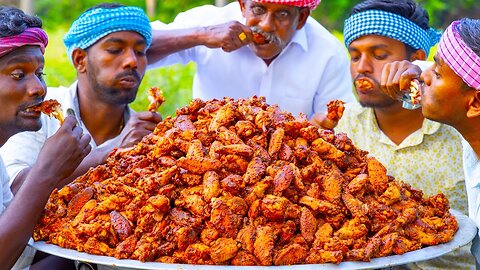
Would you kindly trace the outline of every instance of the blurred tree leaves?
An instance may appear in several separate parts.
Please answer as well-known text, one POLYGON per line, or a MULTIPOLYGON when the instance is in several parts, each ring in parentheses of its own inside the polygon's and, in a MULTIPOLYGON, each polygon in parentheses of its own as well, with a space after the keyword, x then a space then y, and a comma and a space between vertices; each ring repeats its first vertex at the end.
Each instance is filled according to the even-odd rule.
MULTIPOLYGON (((92 0, 43 0, 41 1, 35 1, 35 6, 36 14, 42 18, 46 28, 66 28, 84 11, 90 7, 106 1, 92 0)), ((465 17, 478 18, 480 13, 480 0, 418 0, 429 12, 432 26, 439 28, 444 28, 453 20, 465 17)), ((362 1, 358 0, 325 0, 320 3, 317 9, 313 11, 312 15, 328 29, 333 30, 342 31, 344 19, 348 16, 350 10, 353 6, 362 1)), ((181 1, 169 0, 156 0, 156 15, 150 19, 155 20, 157 19, 167 23, 172 21, 179 12, 184 11, 193 7, 206 4, 214 4, 215 0, 185 0, 181 1)), ((134 0, 118 0, 117 3, 128 5, 134 5, 146 9, 146 1, 134 0)))

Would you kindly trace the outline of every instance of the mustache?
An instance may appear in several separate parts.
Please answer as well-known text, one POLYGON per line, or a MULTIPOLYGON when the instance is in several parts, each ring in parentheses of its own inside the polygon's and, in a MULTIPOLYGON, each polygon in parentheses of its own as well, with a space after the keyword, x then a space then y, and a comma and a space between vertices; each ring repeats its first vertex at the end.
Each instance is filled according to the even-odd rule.
POLYGON ((44 97, 40 97, 32 101, 28 102, 26 102, 20 105, 20 110, 24 110, 30 107, 36 106, 42 103, 44 99, 44 97))
POLYGON ((139 81, 141 80, 140 76, 136 70, 126 70, 116 75, 114 78, 116 80, 122 79, 123 77, 132 76, 137 80, 139 81))
POLYGON ((251 26, 251 29, 253 33, 260 34, 265 37, 265 39, 270 43, 281 44, 284 42, 274 33, 266 32, 262 30, 259 26, 251 26))

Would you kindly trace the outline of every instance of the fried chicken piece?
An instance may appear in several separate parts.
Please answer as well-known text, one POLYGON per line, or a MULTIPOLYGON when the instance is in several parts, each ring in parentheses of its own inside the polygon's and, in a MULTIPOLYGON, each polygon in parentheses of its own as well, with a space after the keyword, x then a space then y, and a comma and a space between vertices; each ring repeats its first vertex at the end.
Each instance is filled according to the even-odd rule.
POLYGON ((368 173, 370 182, 379 194, 383 193, 387 189, 389 180, 388 181, 388 177, 386 174, 386 169, 378 160, 373 157, 368 157, 367 159, 368 173))
POLYGON ((210 217, 210 223, 222 236, 230 238, 235 238, 242 223, 242 217, 234 213, 226 203, 224 198, 213 198, 211 202, 212 211, 210 217))
POLYGON ((211 245, 210 250, 210 255, 213 261, 217 264, 221 264, 233 258, 236 254, 238 250, 238 245, 237 241, 231 238, 218 238, 218 239, 214 241, 211 245))
POLYGON ((259 262, 254 255, 248 252, 243 251, 239 251, 231 261, 231 265, 240 266, 252 266, 259 265, 259 262))
POLYGON ((312 246, 314 248, 318 248, 323 249, 325 243, 329 241, 332 238, 333 234, 333 227, 329 224, 331 223, 324 223, 324 224, 320 226, 319 225, 317 230, 315 233, 315 238, 314 242, 312 246))
POLYGON ((364 225, 366 224, 362 224, 359 218, 354 218, 344 223, 342 227, 334 233, 334 236, 338 237, 338 238, 343 240, 352 239, 357 239, 365 237, 368 233, 368 228, 364 225))
POLYGON ((388 187, 385 191, 378 199, 379 202, 385 205, 389 206, 401 200, 402 199, 400 186, 395 182, 388 182, 388 187))
POLYGON ((327 118, 333 120, 334 122, 338 122, 341 118, 343 116, 344 108, 345 110, 344 104, 346 103, 340 100, 331 100, 327 105, 327 118))
POLYGON ((281 197, 273 195, 267 194, 261 201, 260 207, 263 214, 268 220, 275 221, 283 221, 285 218, 285 213, 287 208, 290 203, 290 201, 284 197, 281 197))
POLYGON ((87 187, 72 197, 68 204, 67 209, 67 217, 71 217, 70 218, 74 217, 79 213, 82 208, 89 200, 93 198, 95 192, 93 188, 89 187, 87 187))
POLYGON ((208 130, 212 132, 216 131, 220 128, 218 127, 224 126, 228 124, 234 120, 235 116, 235 108, 233 104, 234 103, 229 102, 216 111, 213 118, 210 123, 208 127, 208 130))
POLYGON ((271 136, 269 143, 268 149, 268 153, 270 157, 276 157, 282 145, 285 134, 285 132, 283 128, 278 128, 278 129, 274 131, 274 132, 271 136))
POLYGON ((317 152, 320 156, 322 158, 331 160, 335 162, 339 162, 342 161, 345 157, 345 153, 337 149, 335 146, 321 138, 319 138, 312 142, 311 147, 312 150, 317 152))
POLYGON ((343 256, 342 251, 328 251, 321 249, 316 248, 312 248, 308 254, 308 257, 304 261, 308 264, 317 264, 330 263, 334 263, 338 264, 339 263, 343 260, 343 256))
POLYGON ((275 252, 275 253, 273 261, 274 265, 290 265, 299 264, 303 262, 307 256, 307 250, 305 247, 298 244, 290 244, 292 245, 288 245, 281 249, 275 252))
POLYGON ((246 171, 244 175, 244 180, 248 185, 254 184, 261 180, 261 179, 264 175, 266 171, 266 165, 262 160, 260 157, 254 157, 249 163, 247 167, 246 171))
POLYGON ((323 190, 322 194, 325 199, 332 203, 337 203, 341 201, 341 195, 343 192, 343 187, 346 182, 341 172, 338 167, 332 164, 331 170, 327 173, 323 179, 323 190))
POLYGON ((272 265, 274 252, 274 241, 275 237, 273 228, 269 226, 259 226, 256 231, 256 238, 254 244, 254 254, 259 261, 261 265, 267 266, 272 265))
POLYGON ((133 235, 131 235, 117 245, 115 249, 114 256, 119 259, 126 259, 130 258, 134 251, 137 244, 137 236, 133 235))
POLYGON ((299 199, 299 204, 305 205, 307 206, 314 211, 317 211, 324 214, 333 215, 340 213, 341 209, 338 205, 334 204, 331 203, 327 201, 314 198, 308 196, 304 196, 299 199))
POLYGON ((364 189, 365 185, 369 180, 368 179, 368 174, 359 174, 351 181, 350 182, 345 189, 345 192, 353 194, 355 193, 359 193, 360 191, 364 189))
POLYGON ((255 124, 250 121, 246 120, 240 120, 235 123, 235 126, 236 132, 240 137, 245 138, 252 136, 256 131, 256 127, 255 124))
POLYGON ((165 100, 164 96, 163 95, 163 91, 161 90, 157 87, 152 87, 148 89, 148 98, 149 102, 148 111, 155 112, 156 112, 161 105, 162 105, 165 100))
POLYGON ((214 171, 220 168, 222 165, 219 160, 213 160, 209 158, 202 157, 198 157, 194 157, 186 158, 182 157, 177 160, 177 166, 184 169, 196 174, 203 174, 208 171, 214 171))
POLYGON ((253 156, 254 153, 253 149, 249 146, 245 144, 230 144, 232 145, 221 146, 215 151, 222 154, 229 154, 243 156, 248 158, 253 156))
POLYGON ((110 212, 110 217, 112 226, 118 237, 121 241, 123 241, 127 239, 130 235, 132 235, 133 231, 131 222, 118 212, 117 211, 114 211, 110 212))
POLYGON ((210 259, 210 255, 211 249, 210 247, 204 244, 199 243, 195 243, 188 246, 185 251, 184 256, 189 264, 200 264, 204 261, 210 259))
POLYGON ((303 206, 302 211, 300 217, 300 230, 301 234, 305 240, 306 241, 310 244, 314 241, 317 227, 317 222, 315 218, 315 217, 309 209, 303 206))
POLYGON ((52 117, 52 116, 58 120, 59 120, 61 126, 63 124, 64 120, 64 118, 61 105, 57 100, 53 99, 48 99, 50 100, 45 100, 41 103, 35 107, 31 107, 30 110, 40 112, 52 117))
POLYGON ((292 164, 288 164, 283 166, 280 170, 278 170, 274 177, 274 194, 281 195, 282 192, 290 186, 295 177, 293 170, 292 164))

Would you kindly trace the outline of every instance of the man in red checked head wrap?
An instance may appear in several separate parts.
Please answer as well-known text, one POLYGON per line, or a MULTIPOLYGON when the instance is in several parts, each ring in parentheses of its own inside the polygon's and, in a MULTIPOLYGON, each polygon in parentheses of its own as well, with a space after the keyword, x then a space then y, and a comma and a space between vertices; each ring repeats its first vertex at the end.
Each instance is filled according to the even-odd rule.
MULTIPOLYGON (((36 164, 32 168, 32 174, 26 179, 24 184, 14 198, 9 188, 9 179, 2 158, 0 163, 0 269, 75 269, 72 261, 50 255, 34 261, 35 251, 27 245, 35 225, 53 188, 62 180, 70 175, 90 150, 88 135, 83 135, 82 129, 76 125, 75 119, 71 116, 66 118, 64 123, 58 131, 44 146, 38 157, 36 164)), ((26 14, 18 9, 10 7, 0 7, 0 107, 0 146, 3 146, 8 139, 15 134, 24 131, 35 131, 41 128, 40 113, 30 109, 42 102, 46 93, 46 86, 43 78, 44 54, 48 41, 46 33, 41 29, 42 23, 40 19, 26 14)))
POLYGON ((326 112, 326 104, 333 99, 341 99, 347 102, 354 101, 349 70, 349 61, 343 45, 319 23, 309 16, 311 11, 319 4, 320 0, 239 0, 222 7, 208 5, 194 8, 178 15, 172 23, 166 25, 158 21, 151 23, 154 30, 152 45, 147 52, 150 68, 171 65, 169 64, 196 62, 197 68, 193 84, 193 97, 205 100, 227 97, 236 98, 245 98, 256 95, 266 97, 266 101, 271 104, 278 104, 282 110, 288 111, 297 117, 301 112, 311 119, 317 112, 326 112))

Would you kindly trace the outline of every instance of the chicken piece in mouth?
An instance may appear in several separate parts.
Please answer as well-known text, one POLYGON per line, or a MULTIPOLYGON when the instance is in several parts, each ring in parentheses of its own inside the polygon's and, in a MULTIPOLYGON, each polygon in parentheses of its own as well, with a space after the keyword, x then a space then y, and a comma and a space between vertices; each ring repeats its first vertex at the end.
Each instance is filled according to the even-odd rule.
POLYGON ((61 122, 59 124, 63 124, 64 120, 64 116, 63 116, 61 104, 56 100, 54 99, 48 99, 50 100, 46 100, 39 104, 33 107, 30 107, 29 110, 43 113, 49 116, 50 117, 54 117, 61 122))
POLYGON ((359 79, 355 81, 355 87, 358 89, 370 89, 374 87, 374 86, 370 81, 362 79, 359 79))
POLYGON ((420 88, 420 84, 416 81, 412 81, 409 87, 410 93, 408 94, 410 98, 412 104, 415 105, 419 104, 421 100, 420 88))

